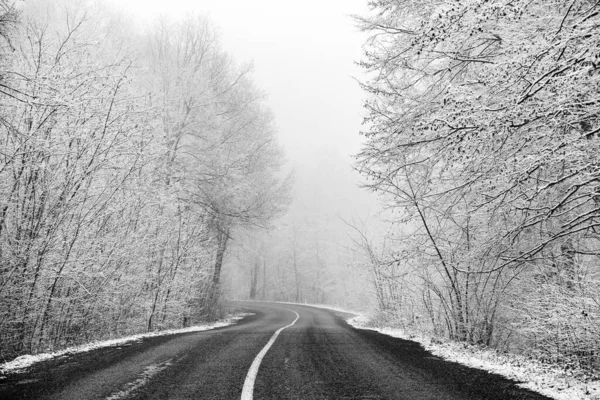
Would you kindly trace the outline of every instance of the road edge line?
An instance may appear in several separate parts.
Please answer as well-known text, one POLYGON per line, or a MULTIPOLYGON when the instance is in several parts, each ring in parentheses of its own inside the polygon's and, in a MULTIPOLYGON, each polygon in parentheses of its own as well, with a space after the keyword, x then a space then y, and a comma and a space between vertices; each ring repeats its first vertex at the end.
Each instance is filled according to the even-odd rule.
POLYGON ((253 362, 250 367, 246 377, 244 383, 241 396, 241 400, 253 400, 253 395, 254 385, 258 370, 264 357, 277 338, 281 331, 295 324, 299 318, 299 314, 295 311, 288 309, 284 310, 290 311, 296 314, 296 319, 292 323, 277 330, 273 335, 269 341, 258 354, 255 358, 253 362))

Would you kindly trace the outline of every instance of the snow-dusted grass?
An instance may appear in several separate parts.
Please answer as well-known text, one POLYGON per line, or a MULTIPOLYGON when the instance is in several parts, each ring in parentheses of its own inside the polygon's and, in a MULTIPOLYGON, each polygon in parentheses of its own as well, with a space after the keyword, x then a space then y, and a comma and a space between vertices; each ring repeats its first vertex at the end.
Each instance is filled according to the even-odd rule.
POLYGON ((141 340, 145 338, 183 333, 203 331, 228 326, 234 324, 241 319, 245 317, 254 314, 248 313, 236 313, 222 320, 216 322, 192 326, 186 328, 158 331, 140 334, 114 339, 93 342, 86 344, 72 347, 59 351, 51 353, 43 353, 32 355, 24 355, 6 363, 0 364, 0 373, 13 373, 24 372, 25 369, 36 363, 63 356, 72 354, 85 352, 96 349, 123 345, 132 342, 141 340))
POLYGON ((471 367, 481 369, 504 376, 515 381, 522 382, 519 386, 532 390, 557 400, 600 400, 600 381, 588 379, 571 371, 566 371, 556 366, 546 364, 517 355, 509 354, 501 354, 493 350, 454 342, 444 342, 422 335, 410 334, 402 329, 371 326, 370 319, 365 315, 359 315, 348 320, 349 324, 356 328, 374 330, 386 335, 419 342, 426 350, 439 357, 471 367))

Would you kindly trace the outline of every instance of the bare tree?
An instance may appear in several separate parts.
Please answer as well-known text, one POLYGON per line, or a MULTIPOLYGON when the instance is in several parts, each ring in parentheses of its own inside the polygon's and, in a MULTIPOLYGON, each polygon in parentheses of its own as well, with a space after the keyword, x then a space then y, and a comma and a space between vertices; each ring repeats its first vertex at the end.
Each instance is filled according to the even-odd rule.
MULTIPOLYGON (((596 93, 599 83, 595 56, 588 51, 598 34, 593 27, 599 5, 586 1, 562 2, 518 1, 506 6, 498 1, 471 0, 448 8, 442 1, 373 2, 371 16, 357 18, 360 27, 372 34, 366 45, 366 57, 362 62, 372 78, 362 86, 370 96, 364 105, 368 108, 366 143, 358 158, 357 168, 368 178, 367 188, 380 193, 389 208, 402 216, 396 221, 411 225, 407 250, 414 252, 413 263, 429 267, 422 283, 434 294, 446 320, 446 332, 456 339, 489 344, 498 339, 511 313, 499 314, 510 288, 534 270, 560 270, 572 277, 577 269, 590 270, 590 259, 576 264, 577 255, 597 253, 598 204, 597 199, 598 103, 596 93)), ((431 297, 424 296, 424 302, 432 307, 431 297)))
POLYGON ((15 51, 2 69, 2 83, 10 82, 0 112, 0 252, 3 262, 0 271, 0 359, 114 335, 188 325, 199 319, 218 317, 221 310, 221 271, 228 245, 236 229, 264 226, 285 207, 289 182, 278 173, 283 161, 272 119, 248 75, 249 69, 236 67, 231 57, 223 52, 209 20, 195 17, 178 25, 162 20, 143 36, 129 31, 121 16, 99 5, 80 7, 67 1, 50 2, 31 0, 10 38, 15 51))

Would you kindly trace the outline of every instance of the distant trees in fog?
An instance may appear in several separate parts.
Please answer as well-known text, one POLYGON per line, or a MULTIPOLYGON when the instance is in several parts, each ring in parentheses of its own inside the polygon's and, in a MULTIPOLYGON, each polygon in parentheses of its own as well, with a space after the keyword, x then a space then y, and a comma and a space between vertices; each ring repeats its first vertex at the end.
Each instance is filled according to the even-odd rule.
POLYGON ((600 242, 600 119, 600 89, 599 4, 594 1, 411 1, 384 0, 372 3, 371 15, 357 18, 361 28, 370 33, 361 63, 370 75, 363 87, 367 94, 366 142, 356 164, 367 179, 367 188, 378 193, 403 229, 390 234, 384 252, 363 237, 361 244, 384 310, 391 306, 393 313, 408 318, 407 324, 420 324, 456 339, 495 346, 529 349, 548 359, 592 365, 598 361, 600 314, 599 280, 600 242))
POLYGON ((303 220, 305 221, 290 220, 289 215, 276 228, 258 235, 253 234, 240 237, 233 246, 230 259, 231 283, 240 297, 255 300, 284 301, 318 304, 334 304, 352 300, 354 296, 344 292, 345 285, 350 284, 345 262, 338 259, 337 246, 331 233, 317 221, 303 220))
POLYGON ((113 335, 189 324, 196 319, 214 316, 219 307, 221 265, 231 237, 241 229, 263 227, 286 206, 290 182, 279 173, 283 160, 271 114, 250 77, 251 66, 239 66, 221 47, 214 25, 205 17, 190 17, 178 23, 161 18, 140 34, 120 14, 97 5, 81 8, 70 2, 28 1, 23 13, 14 13, 8 1, 0 1, 0 32, 3 36, 0 84, 0 359, 113 335))

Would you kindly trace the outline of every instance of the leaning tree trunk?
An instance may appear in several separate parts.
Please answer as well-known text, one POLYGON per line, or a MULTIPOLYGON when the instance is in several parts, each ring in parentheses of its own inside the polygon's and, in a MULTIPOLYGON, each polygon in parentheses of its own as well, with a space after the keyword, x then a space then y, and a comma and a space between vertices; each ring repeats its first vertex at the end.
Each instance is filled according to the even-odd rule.
POLYGON ((212 317, 217 304, 220 293, 220 279, 224 255, 227 247, 227 243, 229 239, 229 229, 219 229, 216 239, 217 239, 217 250, 216 254, 212 280, 210 290, 208 297, 208 303, 205 308, 208 315, 212 317))

